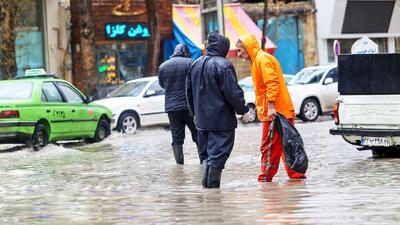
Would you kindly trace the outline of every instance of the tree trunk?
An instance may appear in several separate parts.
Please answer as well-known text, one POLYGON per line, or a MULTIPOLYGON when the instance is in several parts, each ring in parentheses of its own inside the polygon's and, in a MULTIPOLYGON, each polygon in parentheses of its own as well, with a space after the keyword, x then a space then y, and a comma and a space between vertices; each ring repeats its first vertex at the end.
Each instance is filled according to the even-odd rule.
POLYGON ((149 75, 156 75, 158 67, 160 52, 161 39, 159 23, 159 15, 157 7, 157 0, 147 0, 146 3, 146 7, 147 13, 149 20, 150 30, 150 34, 151 34, 148 46, 148 53, 149 51, 147 67, 148 65, 147 71, 149 75))
POLYGON ((82 84, 79 86, 84 87, 84 92, 86 95, 97 96, 97 88, 96 90, 97 82, 97 77, 95 73, 95 58, 94 47, 95 43, 94 38, 94 34, 92 16, 92 0, 79 0, 79 15, 80 41, 81 55, 82 73, 82 78, 75 81, 82 84))
POLYGON ((261 47, 264 51, 265 50, 266 38, 266 27, 268 20, 268 0, 264 0, 264 13, 263 17, 262 34, 261 47))
POLYGON ((2 40, 1 51, 1 57, 0 64, 3 75, 5 79, 12 79, 17 74, 16 51, 16 46, 15 42, 16 38, 16 34, 15 30, 16 24, 17 0, 4 0, 0 2, 1 6, 1 25, 2 29, 1 36, 2 40))
POLYGON ((274 43, 277 43, 278 41, 278 37, 279 21, 281 13, 280 7, 280 3, 277 1, 275 6, 276 12, 275 16, 274 33, 274 43))

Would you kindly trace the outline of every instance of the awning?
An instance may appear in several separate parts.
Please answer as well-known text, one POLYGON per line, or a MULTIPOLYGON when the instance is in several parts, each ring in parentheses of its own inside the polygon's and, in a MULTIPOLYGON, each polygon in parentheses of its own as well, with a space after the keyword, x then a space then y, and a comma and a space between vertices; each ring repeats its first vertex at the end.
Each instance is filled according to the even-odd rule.
MULTIPOLYGON (((201 40, 200 5, 173 5, 173 29, 175 39, 170 43, 166 44, 164 54, 164 60, 172 54, 174 46, 178 43, 184 43, 188 44, 194 59, 200 56, 202 51, 204 51, 205 47, 201 40)), ((261 43, 262 32, 241 7, 240 4, 224 4, 225 34, 230 40, 230 50, 228 54, 230 56, 237 56, 236 42, 240 36, 247 34, 254 34, 261 43)), ((276 48, 275 44, 266 37, 266 48, 268 53, 273 53, 276 48)))

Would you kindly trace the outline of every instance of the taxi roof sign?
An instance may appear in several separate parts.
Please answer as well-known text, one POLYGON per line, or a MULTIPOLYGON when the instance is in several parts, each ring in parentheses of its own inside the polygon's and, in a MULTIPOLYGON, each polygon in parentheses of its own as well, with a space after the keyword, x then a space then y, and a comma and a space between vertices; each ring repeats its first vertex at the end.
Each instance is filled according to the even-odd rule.
POLYGON ((47 74, 45 70, 41 68, 42 69, 29 69, 25 71, 25 75, 24 75, 25 77, 30 76, 45 76, 47 74))

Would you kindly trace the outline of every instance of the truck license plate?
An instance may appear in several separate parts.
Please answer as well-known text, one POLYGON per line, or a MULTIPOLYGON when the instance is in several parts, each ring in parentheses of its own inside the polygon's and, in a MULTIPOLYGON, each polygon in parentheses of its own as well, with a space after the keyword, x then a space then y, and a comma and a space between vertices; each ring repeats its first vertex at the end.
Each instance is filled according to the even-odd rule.
POLYGON ((361 145, 366 146, 392 146, 392 139, 389 137, 361 137, 361 145))

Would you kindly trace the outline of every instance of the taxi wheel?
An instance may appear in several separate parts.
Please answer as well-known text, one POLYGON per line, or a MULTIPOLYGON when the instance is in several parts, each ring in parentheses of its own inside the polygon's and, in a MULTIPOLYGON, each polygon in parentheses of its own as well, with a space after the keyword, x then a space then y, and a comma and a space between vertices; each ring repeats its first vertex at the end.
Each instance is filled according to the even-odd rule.
POLYGON ((139 121, 137 117, 134 113, 128 112, 127 112, 120 116, 118 126, 118 130, 122 132, 122 133, 133 134, 137 131, 139 125, 139 121))
POLYGON ((32 139, 30 144, 35 151, 37 151, 44 147, 48 144, 49 140, 49 133, 48 129, 45 125, 41 124, 37 124, 35 128, 34 134, 32 135, 32 139))
POLYGON ((99 142, 103 140, 110 135, 110 123, 105 119, 100 119, 99 124, 98 122, 97 128, 95 134, 94 142, 99 142))

